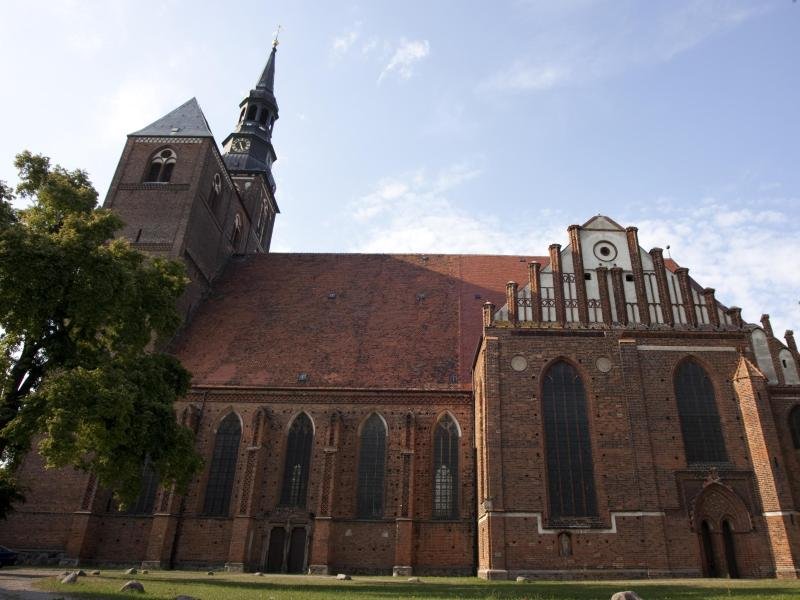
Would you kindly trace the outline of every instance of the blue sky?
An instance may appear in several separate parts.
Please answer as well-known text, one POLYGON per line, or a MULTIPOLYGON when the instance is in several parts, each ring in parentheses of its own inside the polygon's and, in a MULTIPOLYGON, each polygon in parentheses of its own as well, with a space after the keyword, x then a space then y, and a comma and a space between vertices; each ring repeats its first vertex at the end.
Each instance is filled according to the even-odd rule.
POLYGON ((103 198, 127 135, 196 95, 219 142, 235 124, 239 102, 260 75, 277 23, 283 26, 277 61, 276 92, 281 112, 273 138, 279 158, 275 168, 281 211, 272 248, 278 251, 462 252, 542 255, 552 241, 566 244, 566 227, 603 212, 625 225, 638 225, 644 248, 671 245, 671 254, 724 303, 742 306, 748 321, 770 311, 776 331, 800 327, 800 243, 797 220, 800 204, 800 4, 789 0, 604 1, 584 0, 483 2, 425 1, 352 3, 287 1, 251 2, 49 0, 42 2, 4 2, 0 8, 0 73, 5 91, 0 97, 0 179, 14 182, 13 154, 25 148, 44 153, 65 166, 86 168, 103 198))

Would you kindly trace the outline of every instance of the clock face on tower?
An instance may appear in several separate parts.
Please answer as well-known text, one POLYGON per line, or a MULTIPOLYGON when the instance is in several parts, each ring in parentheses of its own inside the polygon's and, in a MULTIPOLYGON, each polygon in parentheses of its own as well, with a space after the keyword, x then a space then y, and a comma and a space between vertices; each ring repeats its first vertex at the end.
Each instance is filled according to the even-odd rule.
POLYGON ((231 145, 231 152, 236 153, 245 153, 249 151, 251 141, 249 139, 241 137, 233 138, 231 145))

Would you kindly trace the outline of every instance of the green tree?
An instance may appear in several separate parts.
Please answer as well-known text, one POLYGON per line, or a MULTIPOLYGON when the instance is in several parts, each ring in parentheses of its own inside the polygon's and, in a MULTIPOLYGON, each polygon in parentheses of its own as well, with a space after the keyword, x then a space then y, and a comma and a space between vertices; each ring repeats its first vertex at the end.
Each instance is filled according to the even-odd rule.
POLYGON ((144 461, 148 457, 165 486, 174 483, 183 490, 202 463, 194 451, 194 433, 177 423, 172 404, 188 390, 189 374, 173 356, 155 351, 180 325, 175 305, 187 282, 182 266, 175 262, 146 256, 113 236, 123 224, 117 216, 97 206, 97 194, 84 171, 52 166, 48 158, 25 151, 15 158, 21 180, 15 192, 30 203, 26 209, 12 208, 13 191, 0 181, 0 432, 0 517, 5 517, 21 491, 13 475, 34 443, 48 467, 73 467, 96 473, 100 484, 115 491, 121 504, 131 503, 138 493, 144 461))

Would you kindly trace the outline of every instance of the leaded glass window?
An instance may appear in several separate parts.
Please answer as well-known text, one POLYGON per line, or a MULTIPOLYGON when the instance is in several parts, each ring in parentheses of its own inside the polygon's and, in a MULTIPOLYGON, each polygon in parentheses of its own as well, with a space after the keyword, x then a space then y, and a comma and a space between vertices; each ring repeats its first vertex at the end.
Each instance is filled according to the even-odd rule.
POLYGON ((459 432, 456 421, 447 413, 441 418, 436 426, 434 435, 433 494, 434 503, 433 510, 433 517, 440 519, 454 519, 458 517, 458 496, 457 492, 458 478, 459 432))
POLYGON ((142 479, 139 494, 136 500, 130 507, 127 512, 129 514, 143 515, 148 514, 152 514, 155 502, 156 493, 158 489, 159 481, 157 474, 148 457, 143 465, 142 474, 142 479))
POLYGON ((586 396, 583 383, 575 368, 566 362, 560 361, 553 364, 546 373, 543 380, 542 400, 546 450, 550 516, 552 520, 593 517, 597 515, 597 506, 586 396))
POLYGON ((794 449, 800 449, 800 406, 796 406, 791 411, 789 417, 789 423, 794 449))
POLYGON ((685 449, 688 464, 727 462, 727 458, 718 411, 716 404, 713 386, 706 372, 699 364, 690 360, 682 363, 675 373, 674 384, 677 403, 685 449))
POLYGON ((176 162, 176 153, 172 150, 168 148, 162 150, 152 157, 145 178, 145 182, 156 182, 165 183, 169 182, 176 162))
POLYGON ((301 413, 294 421, 290 429, 287 441, 286 455, 283 484, 281 499, 281 504, 285 506, 295 506, 300 507, 305 505, 307 492, 311 451, 313 439, 313 426, 309 417, 305 413, 301 413))
POLYGON ((360 442, 358 480, 358 505, 357 510, 359 518, 379 518, 383 517, 384 481, 386 446, 386 427, 382 418, 374 413, 365 423, 362 429, 360 442))
POLYGON ((206 491, 204 507, 204 514, 214 516, 228 516, 232 491, 241 436, 241 427, 239 417, 232 412, 221 423, 217 432, 206 491))

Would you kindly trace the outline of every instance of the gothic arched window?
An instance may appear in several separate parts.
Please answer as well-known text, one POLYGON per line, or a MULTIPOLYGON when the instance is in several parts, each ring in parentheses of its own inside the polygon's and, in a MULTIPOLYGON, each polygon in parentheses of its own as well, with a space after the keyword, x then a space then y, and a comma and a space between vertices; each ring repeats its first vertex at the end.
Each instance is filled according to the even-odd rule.
POLYGON ((360 440, 358 478, 357 513, 359 518, 379 518, 383 517, 384 480, 386 449, 386 426, 382 418, 374 413, 365 423, 362 429, 360 440))
POLYGON ((546 451, 550 518, 555 519, 597 516, 597 507, 586 397, 583 382, 574 367, 563 361, 558 361, 550 367, 543 378, 542 401, 546 451))
POLYGON ((713 386, 705 370, 694 361, 689 360, 682 363, 675 372, 674 385, 686 455, 687 464, 727 462, 727 458, 713 386))
POLYGON ((458 497, 457 488, 458 484, 459 442, 460 438, 458 426, 452 416, 446 414, 441 417, 435 428, 434 437, 433 484, 434 488, 433 501, 433 517, 440 519, 453 519, 458 517, 458 497))
POLYGON ((135 502, 128 509, 128 514, 143 515, 152 513, 154 507, 156 495, 158 489, 159 481, 157 474, 149 458, 147 458, 143 466, 142 473, 142 478, 139 493, 135 502))
POLYGON ((209 195, 209 199, 208 203, 212 211, 215 210, 217 201, 220 195, 222 188, 221 174, 215 173, 212 180, 212 186, 209 195))
POLYGON ((789 414, 789 425, 791 433, 793 445, 794 449, 800 449, 800 405, 794 407, 789 414))
POLYGON ((176 162, 176 153, 172 150, 168 148, 160 151, 151 158, 145 182, 157 182, 164 183, 169 182, 176 162))
POLYGON ((241 436, 241 425, 237 414, 231 413, 221 423, 217 431, 206 490, 203 514, 215 516, 228 516, 230 503, 241 436))
POLYGON ((312 423, 307 414, 301 413, 294 420, 288 434, 285 465, 281 498, 281 504, 285 506, 293 506, 300 507, 305 505, 307 492, 311 452, 314 433, 312 423))
POLYGON ((235 253, 237 251, 241 239, 242 231, 242 221, 241 217, 238 213, 235 217, 231 240, 232 245, 235 253))
POLYGON ((258 108, 257 105, 250 105, 248 108, 247 115, 246 119, 249 121, 254 121, 256 118, 258 108))

